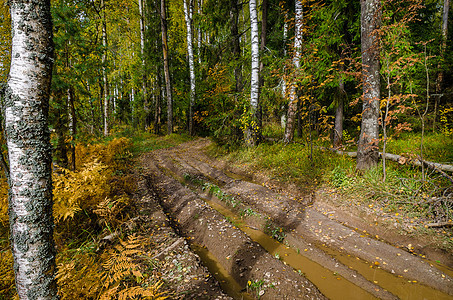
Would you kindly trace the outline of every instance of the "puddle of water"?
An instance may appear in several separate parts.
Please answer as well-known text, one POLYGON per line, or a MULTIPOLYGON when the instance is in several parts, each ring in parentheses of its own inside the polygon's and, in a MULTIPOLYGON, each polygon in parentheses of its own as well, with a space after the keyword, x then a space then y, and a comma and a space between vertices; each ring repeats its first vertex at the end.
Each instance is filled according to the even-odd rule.
POLYGON ((260 230, 253 229, 244 224, 243 221, 227 208, 219 204, 208 199, 203 199, 206 203, 226 217, 233 221, 234 225, 243 231, 253 240, 258 243, 268 252, 274 256, 278 256, 284 263, 301 272, 309 280, 327 297, 332 300, 339 299, 377 299, 372 295, 349 281, 327 269, 317 263, 298 253, 293 249, 286 246, 270 237, 260 230))
MULTIPOLYGON (((376 299, 374 296, 349 281, 338 275, 333 274, 331 270, 327 269, 292 249, 285 246, 261 231, 249 227, 233 212, 228 208, 211 200, 203 198, 206 203, 226 217, 230 218, 238 228, 245 232, 251 239, 257 242, 267 251, 272 255, 278 255, 282 261, 296 270, 300 270, 304 275, 308 279, 326 296, 331 299, 376 299)), ((370 268, 370 264, 362 260, 358 260, 335 250, 326 247, 318 246, 325 252, 345 265, 354 269, 370 281, 375 283, 395 295, 401 299, 416 300, 432 299, 447 300, 452 299, 452 297, 442 292, 421 284, 417 282, 415 283, 407 279, 396 276, 386 271, 376 267, 370 268)), ((224 274, 220 271, 215 271, 223 276, 222 288, 226 291, 232 289, 237 296, 231 296, 237 299, 241 299, 240 287, 224 268, 224 274), (229 275, 234 282, 230 283, 229 275), (239 286, 238 291, 235 285, 239 286)), ((211 255, 207 263, 212 265, 216 270, 222 267, 211 255)), ((242 176, 224 170, 226 175, 233 178, 248 181, 247 179, 242 176)), ((447 274, 451 275, 451 269, 444 270, 439 266, 437 267, 447 274)), ((179 181, 184 184, 187 184, 180 177, 179 181)), ((205 254, 199 254, 200 257, 205 254)))
POLYGON ((204 264, 208 269, 211 274, 215 277, 220 284, 223 291, 235 299, 253 300, 254 298, 245 292, 241 292, 242 288, 232 276, 228 273, 211 253, 205 248, 199 245, 195 244, 191 244, 190 247, 192 251, 199 255, 204 264))
POLYGON ((421 300, 428 299, 445 300, 452 299, 452 297, 442 292, 421 284, 417 282, 415 283, 407 279, 393 275, 382 269, 374 267, 370 267, 369 263, 363 260, 359 260, 354 257, 345 255, 329 248, 318 246, 325 252, 335 258, 342 263, 356 270, 371 282, 377 282, 378 285, 389 291, 403 300, 421 300))

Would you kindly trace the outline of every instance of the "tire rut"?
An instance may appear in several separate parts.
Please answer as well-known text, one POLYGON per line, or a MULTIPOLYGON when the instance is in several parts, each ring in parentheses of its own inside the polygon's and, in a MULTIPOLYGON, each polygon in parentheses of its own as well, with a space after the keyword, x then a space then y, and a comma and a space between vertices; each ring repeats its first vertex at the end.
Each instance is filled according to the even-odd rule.
POLYGON ((177 224, 181 234, 189 238, 192 242, 205 247, 213 254, 222 265, 245 290, 253 282, 262 282, 260 299, 326 299, 311 282, 295 273, 294 270, 273 257, 241 231, 231 224, 221 215, 204 202, 198 195, 183 185, 169 174, 176 170, 169 159, 164 157, 157 151, 147 159, 147 166, 152 183, 164 209, 171 213, 177 224), (162 169, 166 170, 165 174, 162 169))
MULTIPOLYGON (((337 273, 378 298, 385 299, 392 299, 396 297, 348 266, 342 263, 315 245, 321 244, 369 262, 379 268, 411 280, 416 281, 453 296, 453 282, 451 278, 434 267, 427 262, 400 249, 361 234, 330 219, 313 208, 305 206, 306 200, 279 194, 261 185, 251 182, 236 179, 226 175, 224 170, 217 167, 214 160, 203 154, 203 150, 209 142, 201 139, 166 150, 160 150, 154 153, 156 164, 154 173, 170 172, 167 182, 171 176, 178 179, 173 183, 172 189, 176 189, 177 184, 181 185, 177 180, 182 181, 185 174, 206 179, 218 185, 225 193, 235 196, 248 206, 269 217, 277 224, 287 231, 285 242, 297 249, 311 249, 303 255, 337 273)), ((174 213, 180 214, 177 203, 172 200, 169 205, 174 213)), ((203 201, 199 200, 198 206, 203 208, 203 201)), ((183 187, 185 193, 194 193, 183 187)), ((205 240, 204 243, 208 245, 211 241, 205 240)), ((208 209, 204 208, 200 212, 208 209)))

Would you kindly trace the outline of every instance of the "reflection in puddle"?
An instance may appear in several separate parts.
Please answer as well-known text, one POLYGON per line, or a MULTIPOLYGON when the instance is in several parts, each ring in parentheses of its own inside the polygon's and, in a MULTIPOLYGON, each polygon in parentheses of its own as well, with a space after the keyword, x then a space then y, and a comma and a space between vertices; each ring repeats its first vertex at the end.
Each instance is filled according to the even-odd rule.
POLYGON ((408 278, 399 277, 389 273, 382 269, 374 267, 370 267, 370 264, 365 261, 337 252, 336 251, 326 247, 319 247, 324 251, 342 263, 356 270, 366 278, 371 281, 376 282, 381 286, 396 295, 401 299, 414 300, 434 299, 439 300, 444 300, 452 299, 452 297, 446 294, 434 289, 407 279, 408 278))
POLYGON ((304 275, 309 280, 318 287, 321 292, 330 299, 376 299, 374 296, 349 281, 305 257, 294 250, 273 239, 261 231, 249 227, 243 223, 241 219, 228 209, 208 199, 204 199, 210 206, 234 222, 233 224, 243 231, 253 240, 258 243, 268 252, 272 255, 279 258, 285 263, 304 275))
POLYGON ((241 292, 242 288, 232 276, 228 273, 211 253, 205 248, 199 245, 195 244, 190 245, 192 251, 199 255, 203 263, 208 269, 211 274, 216 278, 224 292, 235 299, 239 299, 250 300, 255 299, 245 292, 241 292))
MULTIPOLYGON (((267 251, 272 255, 277 257, 285 263, 301 273, 314 284, 315 284, 324 295, 330 299, 376 299, 373 295, 337 274, 304 256, 303 252, 299 253, 292 248, 288 247, 272 238, 260 230, 253 229, 246 225, 243 220, 228 208, 214 201, 207 199, 202 199, 214 209, 230 219, 237 227, 243 231, 253 240, 257 242, 267 251)), ((446 300, 452 299, 452 297, 442 292, 413 281, 400 277, 394 275, 382 269, 375 267, 370 267, 369 263, 363 261, 326 247, 318 246, 319 248, 345 265, 355 270, 371 282, 373 282, 395 295, 400 299, 421 300, 427 299, 446 300)))

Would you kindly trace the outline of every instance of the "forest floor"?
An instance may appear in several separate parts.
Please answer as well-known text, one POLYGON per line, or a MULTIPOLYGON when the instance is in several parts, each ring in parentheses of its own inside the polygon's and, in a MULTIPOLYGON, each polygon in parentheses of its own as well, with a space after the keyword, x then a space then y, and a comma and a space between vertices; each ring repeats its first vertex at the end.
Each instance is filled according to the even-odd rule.
POLYGON ((374 299, 451 299, 453 295, 453 256, 433 246, 427 239, 405 236, 391 227, 379 216, 353 206, 341 205, 337 198, 341 196, 325 188, 308 192, 301 187, 277 181, 256 170, 251 171, 230 161, 222 161, 209 156, 205 151, 211 142, 207 139, 196 139, 171 148, 152 151, 141 156, 137 168, 137 174, 140 178, 137 199, 140 210, 140 230, 148 230, 160 247, 156 258, 160 260, 159 270, 168 288, 174 291, 175 299, 256 299, 374 299))

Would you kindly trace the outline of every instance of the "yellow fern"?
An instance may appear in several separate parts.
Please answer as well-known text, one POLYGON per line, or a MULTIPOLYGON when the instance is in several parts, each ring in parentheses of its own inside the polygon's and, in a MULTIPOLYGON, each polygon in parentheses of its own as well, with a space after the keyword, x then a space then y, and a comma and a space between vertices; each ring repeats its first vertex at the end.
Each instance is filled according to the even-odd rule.
POLYGON ((118 217, 130 199, 124 196, 120 196, 113 199, 107 198, 106 197, 103 201, 96 205, 96 207, 93 211, 97 216, 101 218, 101 223, 103 223, 110 226, 114 226, 121 222, 118 217))
POLYGON ((76 148, 76 156, 77 160, 76 162, 77 168, 81 167, 88 162, 92 161, 96 159, 100 162, 106 165, 110 165, 115 166, 121 158, 130 158, 131 154, 128 150, 132 143, 130 139, 123 137, 119 138, 115 138, 107 144, 101 144, 91 145, 85 146, 79 143, 76 148))
POLYGON ((110 186, 108 182, 110 172, 106 166, 96 161, 87 164, 79 173, 64 169, 59 173, 55 173, 53 177, 54 189, 54 217, 57 222, 68 218, 72 218, 78 211, 92 207, 101 202, 109 195, 110 186))
POLYGON ((118 300, 137 299, 144 299, 163 300, 169 298, 165 294, 165 292, 159 292, 160 289, 163 283, 162 282, 158 282, 146 288, 139 286, 135 286, 121 290, 118 294, 118 300))
POLYGON ((13 263, 13 259, 12 254, 10 250, 1 250, 0 253, 0 299, 4 298, 9 299, 15 292, 15 288, 14 273, 12 267, 13 263))
POLYGON ((160 292, 162 284, 158 282, 147 287, 139 285, 143 280, 143 275, 138 264, 134 263, 134 258, 142 253, 141 247, 143 242, 143 238, 134 236, 129 236, 127 240, 122 240, 106 253, 103 258, 104 263, 102 264, 103 270, 101 277, 103 284, 104 291, 101 295, 100 299, 116 299, 118 296, 118 300, 127 299, 152 299, 161 300, 166 299, 165 292, 160 292))
POLYGON ((62 262, 63 258, 68 256, 69 252, 58 256, 58 272, 56 277, 59 289, 59 293, 62 299, 95 299, 102 290, 101 281, 101 275, 98 271, 99 267, 99 263, 93 253, 81 251, 77 251, 70 261, 62 262))

